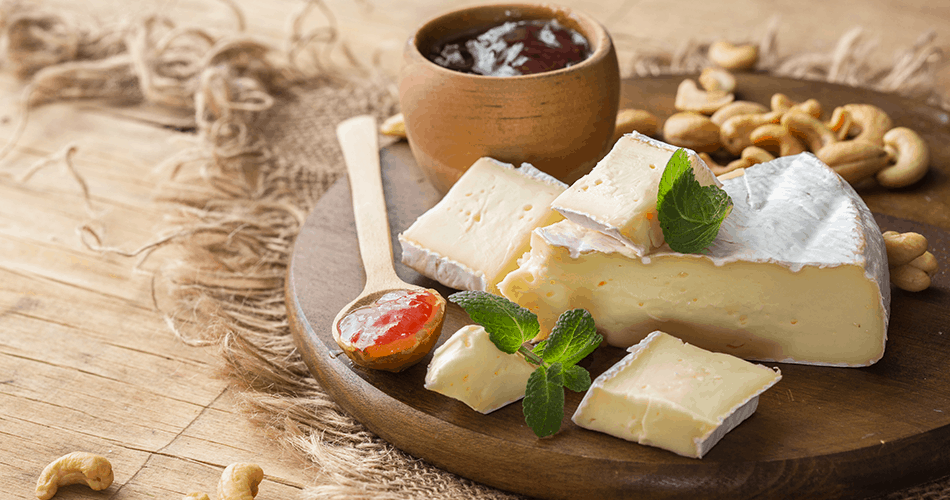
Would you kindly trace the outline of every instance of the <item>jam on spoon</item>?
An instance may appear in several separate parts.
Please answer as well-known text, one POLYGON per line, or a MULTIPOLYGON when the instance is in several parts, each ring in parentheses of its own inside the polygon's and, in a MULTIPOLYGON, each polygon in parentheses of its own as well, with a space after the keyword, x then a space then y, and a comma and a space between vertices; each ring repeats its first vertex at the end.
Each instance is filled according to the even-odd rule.
POLYGON ((405 289, 387 292, 370 304, 352 310, 340 320, 338 325, 340 344, 351 348, 351 355, 373 364, 372 368, 399 371, 392 368, 404 369, 425 356, 438 338, 444 317, 445 301, 435 290, 415 290, 405 289))
POLYGON ((446 302, 435 290, 425 289, 400 279, 393 268, 391 240, 381 177, 376 120, 371 116, 359 116, 345 120, 337 126, 337 134, 342 150, 349 178, 360 253, 366 278, 363 290, 356 298, 342 308, 335 318, 331 326, 334 339, 349 359, 362 367, 398 372, 421 360, 434 346, 441 333, 446 302))

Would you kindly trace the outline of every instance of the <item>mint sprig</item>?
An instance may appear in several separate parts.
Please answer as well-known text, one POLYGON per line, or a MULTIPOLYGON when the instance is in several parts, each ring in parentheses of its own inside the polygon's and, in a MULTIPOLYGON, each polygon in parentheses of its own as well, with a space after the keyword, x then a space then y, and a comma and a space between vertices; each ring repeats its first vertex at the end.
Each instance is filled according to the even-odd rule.
POLYGON ((669 160, 660 179, 657 196, 658 219, 666 242, 674 251, 682 253, 698 253, 707 247, 714 241, 723 222, 732 210, 733 203, 728 194, 716 185, 703 186, 697 181, 689 159, 684 149, 678 149, 669 160))
POLYGON ((528 379, 523 406, 526 423, 539 438, 549 436, 558 432, 564 413, 564 387, 576 392, 586 391, 591 385, 590 375, 585 368, 575 365, 598 347, 604 338, 596 332, 593 318, 585 309, 575 309, 564 312, 558 319, 548 338, 530 350, 525 344, 534 338, 540 331, 537 315, 502 297, 478 291, 465 291, 450 295, 448 299, 464 308, 471 319, 485 328, 491 341, 502 351, 511 354, 518 352, 528 361, 537 367, 528 379))

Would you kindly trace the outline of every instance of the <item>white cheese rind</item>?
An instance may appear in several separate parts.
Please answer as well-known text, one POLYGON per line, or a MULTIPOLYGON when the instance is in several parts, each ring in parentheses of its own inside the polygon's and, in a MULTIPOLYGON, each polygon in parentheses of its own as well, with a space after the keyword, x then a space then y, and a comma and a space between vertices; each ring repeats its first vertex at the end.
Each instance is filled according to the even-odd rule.
MULTIPOLYGON (((631 248, 636 255, 645 255, 664 244, 664 238, 657 215, 657 193, 660 179, 669 159, 678 148, 635 132, 623 136, 591 172, 580 179, 553 201, 552 206, 566 218, 579 225, 612 236, 631 248)), ((720 185, 714 174, 693 151, 686 149, 687 154, 695 175, 701 185, 720 185)))
POLYGON ((402 250, 402 262, 426 276, 452 288, 497 293, 497 283, 516 266, 516 260, 527 250, 531 229, 561 220, 561 216, 550 208, 550 202, 565 189, 566 185, 526 163, 517 168, 490 158, 481 158, 466 171, 440 202, 420 217, 398 237, 402 250))
POLYGON ((565 221, 534 231, 531 251, 521 259, 519 269, 509 274, 499 286, 501 294, 538 314, 544 337, 563 310, 578 307, 588 309, 608 343, 625 348, 638 342, 653 330, 662 329, 700 347, 755 360, 838 366, 866 366, 879 360, 884 352, 890 300, 890 289, 883 238, 868 208, 850 186, 814 156, 808 153, 760 164, 722 183, 736 205, 706 254, 678 254, 666 246, 643 258, 612 238, 565 221))
POLYGON ((463 402, 476 411, 486 414, 524 397, 527 380, 535 368, 517 354, 508 354, 501 351, 492 343, 487 332, 479 325, 469 325, 462 328, 434 351, 425 379, 425 388, 463 402))
POLYGON ((780 372, 724 354, 705 351, 660 331, 654 331, 638 344, 630 348, 628 355, 594 380, 571 419, 579 426, 643 444, 659 447, 687 457, 701 458, 727 433, 755 412, 761 394, 781 379, 780 372))

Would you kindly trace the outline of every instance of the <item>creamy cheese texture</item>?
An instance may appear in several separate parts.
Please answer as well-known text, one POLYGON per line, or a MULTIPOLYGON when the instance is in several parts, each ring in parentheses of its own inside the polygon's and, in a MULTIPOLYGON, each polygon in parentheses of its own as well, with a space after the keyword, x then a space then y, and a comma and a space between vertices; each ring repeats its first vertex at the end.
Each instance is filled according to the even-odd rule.
POLYGON ((508 273, 517 267, 517 259, 527 250, 531 232, 534 228, 551 224, 563 218, 550 207, 550 202, 566 189, 566 185, 526 163, 517 168, 490 158, 478 159, 435 206, 421 216, 398 237, 402 248, 402 262, 426 276, 452 288, 497 293, 497 283, 508 273))
POLYGON ((571 419, 579 426, 643 444, 662 448, 687 457, 701 458, 727 433, 755 412, 759 395, 781 379, 780 372, 761 365, 756 365, 730 355, 710 352, 688 344, 661 331, 654 331, 638 344, 629 349, 630 353, 615 365, 595 379, 571 419))
POLYGON ((890 301, 889 277, 883 237, 869 210, 851 186, 809 152, 759 164, 722 183, 735 205, 706 254, 679 254, 665 246, 645 258, 608 236, 566 221, 533 231, 531 249, 498 287, 505 297, 537 313, 545 337, 562 311, 578 307, 588 309, 608 343, 622 347, 634 345, 654 330, 663 330, 701 348, 731 354, 747 359, 836 366, 867 366, 879 360, 884 353, 890 301))
POLYGON ((480 413, 488 413, 524 397, 527 381, 534 369, 521 355, 503 353, 492 343, 487 332, 479 325, 469 325, 462 328, 435 350, 425 378, 425 388, 458 400, 480 413))
MULTIPOLYGON (((553 201, 552 206, 568 219, 582 226, 608 234, 627 245, 638 255, 645 255, 664 244, 664 238, 657 215, 657 193, 660 179, 669 160, 678 148, 635 132, 623 136, 589 174, 580 179, 553 201)), ((686 150, 695 175, 701 185, 721 185, 706 164, 692 150, 686 150)))

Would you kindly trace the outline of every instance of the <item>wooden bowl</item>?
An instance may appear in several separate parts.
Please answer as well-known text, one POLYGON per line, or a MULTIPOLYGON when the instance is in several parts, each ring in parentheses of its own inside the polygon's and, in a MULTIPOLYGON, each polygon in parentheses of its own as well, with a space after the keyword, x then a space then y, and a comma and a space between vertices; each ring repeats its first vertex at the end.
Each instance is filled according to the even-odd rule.
POLYGON ((458 9, 428 21, 409 39, 404 52, 404 65, 400 75, 399 92, 401 109, 405 117, 408 140, 415 159, 430 181, 443 193, 480 157, 487 156, 517 165, 525 161, 569 184, 587 173, 608 150, 613 133, 620 95, 619 67, 612 40, 603 26, 585 14, 559 6, 530 4, 496 4, 458 9), (553 19, 585 36, 591 45, 592 56, 573 66, 553 71, 512 77, 495 77, 463 73, 444 68, 428 60, 424 54, 437 43, 467 30, 496 26, 506 21, 553 19))

